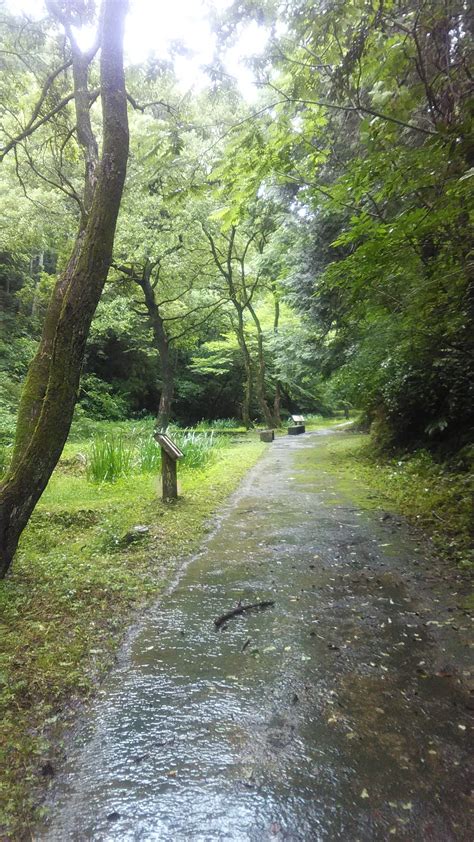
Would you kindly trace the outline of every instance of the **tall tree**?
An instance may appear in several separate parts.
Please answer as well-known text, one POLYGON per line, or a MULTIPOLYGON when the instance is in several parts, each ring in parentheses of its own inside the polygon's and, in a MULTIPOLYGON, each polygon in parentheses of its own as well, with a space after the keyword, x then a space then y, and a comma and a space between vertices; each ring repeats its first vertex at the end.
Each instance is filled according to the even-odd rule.
MULTIPOLYGON (((92 99, 88 86, 89 70, 96 48, 88 53, 81 53, 74 36, 77 14, 76 4, 50 1, 49 10, 63 26, 70 46, 73 69, 73 96, 75 107, 77 137, 83 152, 85 171, 79 230, 73 251, 65 270, 56 283, 49 305, 38 350, 28 372, 21 399, 12 464, 0 488, 0 576, 4 576, 11 563, 21 535, 58 461, 69 431, 75 404, 88 331, 110 267, 117 218, 125 179, 129 139, 125 82, 123 64, 123 34, 127 0, 104 0, 100 17, 98 47, 100 43, 100 91, 102 107, 102 153, 99 160, 98 145, 91 126, 90 109, 92 99)), ((39 115, 43 104, 41 100, 36 111, 39 115)))
POLYGON ((245 426, 249 428, 252 424, 250 416, 250 408, 253 386, 255 382, 258 405, 267 426, 272 427, 277 423, 274 417, 267 398, 266 364, 264 350, 264 336, 260 320, 254 303, 262 285, 263 277, 260 267, 255 263, 255 258, 261 254, 265 240, 265 233, 256 227, 249 226, 249 230, 240 230, 238 225, 232 224, 228 230, 211 230, 210 226, 205 226, 205 233, 208 240, 211 254, 218 271, 218 277, 223 278, 222 294, 226 294, 234 310, 234 316, 231 320, 241 351, 246 375, 242 403, 242 416, 245 426), (252 320, 257 338, 257 362, 253 364, 245 323, 247 313, 252 320), (254 260, 253 266, 251 259, 252 251, 254 260))
POLYGON ((473 318, 474 282, 472 251, 472 190, 474 137, 472 111, 472 17, 464 0, 378 2, 329 0, 316 5, 308 0, 291 0, 283 6, 268 1, 243 0, 232 5, 237 21, 244 15, 273 15, 278 6, 286 24, 282 36, 272 39, 266 56, 260 63, 261 84, 266 91, 258 120, 240 125, 233 133, 223 163, 228 215, 236 203, 241 206, 275 183, 288 190, 288 208, 297 221, 300 232, 293 246, 293 269, 287 277, 287 296, 312 322, 323 371, 345 397, 365 410, 369 419, 378 418, 386 434, 401 443, 459 441, 460 426, 467 442, 474 422, 473 318))
POLYGON ((136 302, 132 297, 131 305, 134 313, 145 318, 151 330, 152 344, 159 356, 161 389, 156 425, 157 429, 166 430, 171 419, 177 369, 177 345, 180 340, 194 336, 200 327, 210 319, 226 300, 193 288, 195 280, 199 280, 199 267, 194 267, 197 278, 193 277, 185 288, 180 281, 179 268, 174 270, 178 277, 172 277, 170 292, 165 292, 160 283, 164 262, 171 256, 182 250, 186 251, 181 234, 177 243, 153 258, 146 257, 142 262, 134 261, 128 264, 114 264, 119 274, 141 289, 140 301, 136 302), (146 308, 139 310, 139 304, 146 308))

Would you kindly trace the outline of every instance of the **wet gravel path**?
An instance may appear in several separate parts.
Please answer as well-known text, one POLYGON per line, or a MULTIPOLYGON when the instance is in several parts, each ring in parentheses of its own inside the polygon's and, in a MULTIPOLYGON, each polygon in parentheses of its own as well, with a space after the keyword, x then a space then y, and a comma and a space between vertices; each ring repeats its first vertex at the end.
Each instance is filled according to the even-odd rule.
POLYGON ((322 432, 277 439, 231 500, 216 531, 128 643, 97 702, 71 742, 66 770, 53 788, 51 826, 36 838, 44 840, 160 840, 172 842, 219 840, 345 840, 451 841, 469 839, 469 746, 472 698, 469 694, 469 629, 454 573, 443 571, 395 515, 361 509, 320 464, 329 437, 322 432), (275 599, 275 607, 232 619, 218 632, 213 620, 239 603, 275 599))

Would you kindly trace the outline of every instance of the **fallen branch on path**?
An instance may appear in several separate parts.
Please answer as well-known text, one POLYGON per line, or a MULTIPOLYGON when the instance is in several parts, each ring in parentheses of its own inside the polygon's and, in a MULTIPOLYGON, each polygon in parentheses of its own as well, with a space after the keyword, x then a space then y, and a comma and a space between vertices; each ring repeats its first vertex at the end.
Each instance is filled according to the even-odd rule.
POLYGON ((235 616, 241 615, 245 612, 253 610, 263 610, 267 608, 275 606, 275 601, 263 601, 258 603, 247 605, 240 605, 231 611, 215 619, 214 622, 216 628, 220 628, 224 623, 235 616))

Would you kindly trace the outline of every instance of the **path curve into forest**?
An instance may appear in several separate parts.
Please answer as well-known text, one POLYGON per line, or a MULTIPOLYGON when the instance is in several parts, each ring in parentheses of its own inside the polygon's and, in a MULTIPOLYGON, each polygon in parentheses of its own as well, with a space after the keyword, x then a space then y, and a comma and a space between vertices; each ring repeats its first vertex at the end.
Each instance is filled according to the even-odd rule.
POLYGON ((404 523, 389 513, 360 508, 348 488, 342 493, 321 457, 333 436, 348 434, 321 431, 276 440, 230 501, 215 532, 125 646, 117 666, 104 685, 103 694, 82 723, 68 751, 68 766, 53 789, 51 825, 38 838, 45 840, 154 840, 178 842, 203 840, 401 840, 468 840, 468 755, 469 721, 467 625, 454 578, 424 552, 404 523), (218 632, 213 619, 235 606, 240 598, 244 603, 273 598, 275 607, 233 619, 218 632))

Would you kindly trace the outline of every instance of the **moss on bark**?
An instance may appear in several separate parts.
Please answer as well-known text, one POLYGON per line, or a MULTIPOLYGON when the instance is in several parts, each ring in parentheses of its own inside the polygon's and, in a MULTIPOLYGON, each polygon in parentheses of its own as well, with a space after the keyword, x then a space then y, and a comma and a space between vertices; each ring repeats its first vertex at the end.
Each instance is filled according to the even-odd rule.
POLYGON ((123 34, 126 0, 105 0, 101 52, 101 89, 103 120, 103 152, 86 227, 80 230, 72 256, 54 291, 46 318, 41 342, 27 378, 20 408, 14 461, 0 488, 0 577, 4 576, 10 565, 20 536, 47 484, 60 456, 70 428, 89 328, 106 279, 111 259, 116 223, 124 184, 128 154, 128 131, 127 108, 123 63, 123 34))

